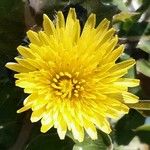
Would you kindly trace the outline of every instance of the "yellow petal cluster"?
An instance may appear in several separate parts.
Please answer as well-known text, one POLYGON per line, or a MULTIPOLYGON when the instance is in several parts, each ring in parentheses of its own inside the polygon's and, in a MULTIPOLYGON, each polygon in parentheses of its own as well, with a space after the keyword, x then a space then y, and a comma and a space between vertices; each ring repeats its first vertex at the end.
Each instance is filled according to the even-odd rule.
POLYGON ((122 114, 128 113, 129 109, 124 103, 134 103, 138 102, 138 97, 128 92, 128 87, 133 87, 139 85, 139 80, 124 78, 124 76, 135 63, 135 59, 130 59, 122 62, 116 63, 116 60, 120 57, 124 50, 124 45, 118 45, 118 38, 115 34, 115 28, 109 28, 109 21, 105 19, 95 28, 96 18, 95 14, 91 14, 87 20, 82 31, 81 32, 80 23, 76 15, 75 9, 71 8, 69 11, 66 21, 61 11, 58 11, 55 23, 50 20, 47 15, 44 15, 43 20, 43 30, 38 32, 39 33, 30 30, 26 33, 31 43, 27 47, 23 46, 19 46, 17 49, 21 56, 15 58, 16 63, 10 62, 6 64, 6 67, 17 72, 15 75, 16 81, 16 86, 24 88, 24 92, 30 95, 24 100, 23 107, 17 111, 20 113, 30 109, 32 110, 31 121, 34 122, 41 121, 41 132, 46 132, 52 127, 56 128, 60 139, 64 139, 67 131, 72 131, 74 138, 81 142, 84 140, 84 131, 93 139, 97 139, 97 133, 96 128, 97 128, 108 134, 112 131, 107 118, 117 118, 122 114))

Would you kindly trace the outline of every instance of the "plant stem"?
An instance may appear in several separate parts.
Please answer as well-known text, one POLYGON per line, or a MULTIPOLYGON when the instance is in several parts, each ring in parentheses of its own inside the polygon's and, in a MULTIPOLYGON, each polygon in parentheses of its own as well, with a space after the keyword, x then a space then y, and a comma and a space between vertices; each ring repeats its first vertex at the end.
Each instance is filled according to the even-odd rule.
POLYGON ((27 142, 29 138, 32 127, 32 125, 29 118, 30 116, 30 115, 28 112, 23 119, 23 124, 17 139, 13 146, 10 148, 8 149, 11 150, 23 150, 25 146, 25 145, 27 142))

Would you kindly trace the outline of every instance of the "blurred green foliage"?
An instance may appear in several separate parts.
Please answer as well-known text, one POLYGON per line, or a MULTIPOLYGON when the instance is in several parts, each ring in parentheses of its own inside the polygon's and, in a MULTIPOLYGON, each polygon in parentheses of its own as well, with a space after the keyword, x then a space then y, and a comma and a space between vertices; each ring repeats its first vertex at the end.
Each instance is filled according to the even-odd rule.
POLYGON ((21 43, 25 45, 29 42, 25 37, 25 32, 30 28, 37 30, 41 28, 42 18, 42 14, 47 13, 53 20, 57 10, 62 10, 66 16, 69 7, 75 7, 82 26, 87 18, 87 16, 92 12, 97 14, 97 24, 104 18, 112 19, 112 25, 117 29, 120 39, 120 43, 126 44, 125 54, 119 59, 124 60, 132 57, 137 60, 137 66, 131 69, 128 74, 131 78, 139 78, 141 81, 141 86, 130 91, 140 96, 141 101, 146 98, 150 99, 150 57, 150 0, 126 0, 126 2, 119 0, 52 0, 0 0, 0 71, 0 126, 0 150, 72 150, 104 150, 112 148, 112 142, 120 145, 126 145, 132 140, 134 136, 138 136, 142 142, 150 144, 150 125, 144 125, 145 119, 142 115, 146 115, 148 117, 150 113, 148 113, 150 110, 149 106, 145 107, 147 105, 129 106, 138 110, 131 109, 130 113, 124 116, 118 121, 113 122, 112 125, 114 129, 113 133, 109 136, 99 131, 99 139, 95 141, 90 140, 87 136, 83 143, 76 142, 69 134, 64 141, 59 140, 58 136, 55 129, 50 130, 48 133, 44 134, 40 133, 40 123, 31 124, 29 120, 30 112, 27 112, 19 115, 15 112, 20 107, 25 96, 21 90, 14 86, 13 73, 4 67, 5 63, 12 60, 17 55, 16 48, 21 43))

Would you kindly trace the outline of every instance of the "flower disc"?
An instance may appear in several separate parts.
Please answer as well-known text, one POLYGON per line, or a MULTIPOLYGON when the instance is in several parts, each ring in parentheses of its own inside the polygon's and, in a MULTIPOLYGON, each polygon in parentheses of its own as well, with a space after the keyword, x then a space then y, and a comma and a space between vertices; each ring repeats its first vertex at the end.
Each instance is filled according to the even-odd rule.
POLYGON ((114 28, 109 28, 109 21, 105 19, 95 28, 96 18, 95 14, 91 14, 87 20, 81 33, 79 20, 77 18, 75 9, 71 8, 69 11, 66 21, 61 11, 58 11, 55 24, 44 14, 43 26, 43 30, 37 33, 33 31, 28 30, 27 35, 31 43, 27 47, 23 46, 19 46, 17 49, 21 56, 14 58, 18 63, 7 63, 6 67, 18 72, 15 76, 16 80, 16 86, 24 88, 24 92, 30 94, 24 101, 24 106, 17 111, 20 113, 30 109, 32 110, 31 121, 34 122, 41 120, 41 132, 46 132, 54 126, 57 130, 60 139, 64 139, 67 130, 71 130, 75 139, 81 142, 84 140, 84 129, 92 139, 97 139, 97 133, 96 128, 97 128, 108 134, 112 131, 106 118, 117 118, 123 114, 128 113, 129 109, 124 103, 134 103, 138 102, 138 97, 128 92, 128 87, 133 87, 138 85, 139 81, 135 79, 130 79, 123 77, 127 72, 135 63, 135 59, 130 59, 122 62, 116 63, 116 60, 120 57, 124 50, 124 45, 119 45, 117 36, 114 28))

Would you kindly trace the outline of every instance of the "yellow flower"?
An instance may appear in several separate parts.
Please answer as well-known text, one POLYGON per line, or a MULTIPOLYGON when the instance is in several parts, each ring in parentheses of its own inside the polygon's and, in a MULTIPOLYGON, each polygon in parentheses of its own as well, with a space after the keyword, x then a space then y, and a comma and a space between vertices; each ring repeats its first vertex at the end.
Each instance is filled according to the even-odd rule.
POLYGON ((90 15, 85 24, 82 32, 81 32, 79 20, 77 18, 75 9, 71 8, 65 21, 64 17, 61 11, 58 11, 55 24, 44 14, 43 30, 37 33, 31 30, 26 33, 31 43, 30 43, 28 47, 20 46, 17 48, 21 56, 14 58, 18 63, 7 63, 6 67, 17 72, 15 75, 16 81, 16 86, 24 88, 24 92, 30 94, 24 101, 24 107, 18 110, 18 114, 29 109, 32 109, 31 121, 34 122, 41 120, 41 132, 46 132, 54 126, 57 130, 60 139, 64 139, 67 130, 71 130, 75 139, 81 142, 84 140, 84 129, 92 139, 97 139, 97 134, 96 127, 106 133, 111 133, 111 128, 106 118, 117 118, 122 114, 128 113, 129 109, 124 103, 134 103, 138 102, 138 97, 128 92, 128 87, 133 87, 139 85, 139 80, 125 78, 123 77, 131 67, 135 64, 135 60, 131 59, 118 63, 115 62, 120 56, 123 53, 124 47, 123 45, 117 45, 118 39, 114 28, 109 28, 109 22, 106 18, 95 28, 96 18, 95 14, 90 15))

